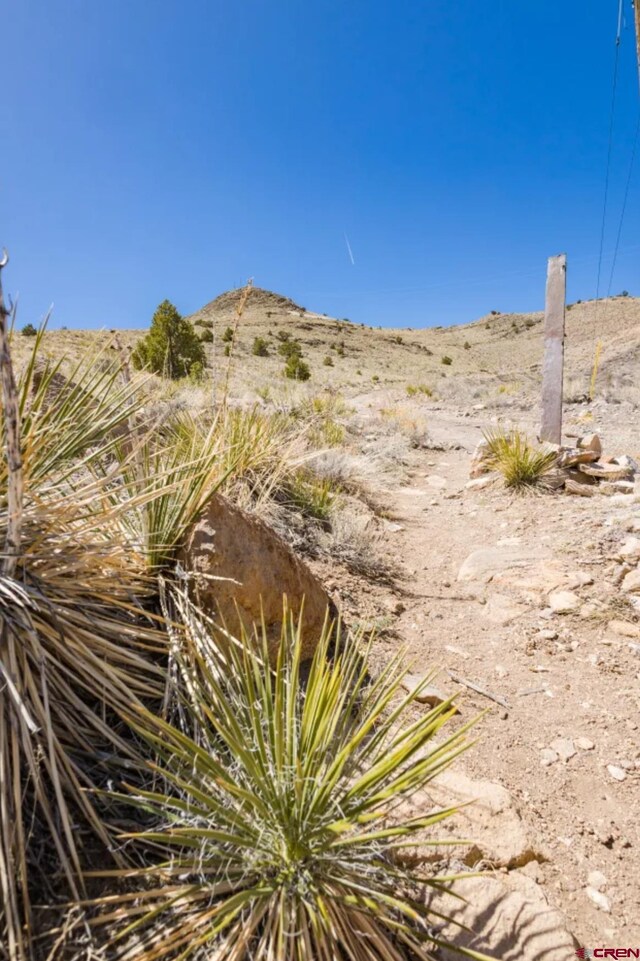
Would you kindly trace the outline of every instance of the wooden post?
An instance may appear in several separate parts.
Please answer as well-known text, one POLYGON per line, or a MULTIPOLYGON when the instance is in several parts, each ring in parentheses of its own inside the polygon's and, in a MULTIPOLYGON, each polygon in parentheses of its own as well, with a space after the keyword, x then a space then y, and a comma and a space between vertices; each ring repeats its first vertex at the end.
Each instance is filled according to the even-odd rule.
POLYGON ((563 377, 566 291, 566 254, 561 254, 548 259, 544 329, 544 355, 543 368, 541 440, 557 444, 561 443, 562 427, 563 377))

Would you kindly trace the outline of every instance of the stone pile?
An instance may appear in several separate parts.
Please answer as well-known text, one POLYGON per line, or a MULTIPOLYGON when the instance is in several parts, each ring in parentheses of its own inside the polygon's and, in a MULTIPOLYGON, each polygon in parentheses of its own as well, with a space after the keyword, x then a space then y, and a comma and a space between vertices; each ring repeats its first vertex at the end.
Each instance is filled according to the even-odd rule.
MULTIPOLYGON (((593 433, 577 438, 575 446, 546 444, 557 452, 557 463, 544 477, 543 484, 555 490, 563 489, 568 493, 583 496, 593 496, 597 494, 614 495, 620 494, 629 495, 640 494, 640 465, 631 457, 627 455, 612 457, 603 454, 601 440, 597 434, 593 433)), ((493 469, 490 447, 487 441, 483 440, 477 446, 474 452, 469 477, 476 479, 490 473, 493 469)))

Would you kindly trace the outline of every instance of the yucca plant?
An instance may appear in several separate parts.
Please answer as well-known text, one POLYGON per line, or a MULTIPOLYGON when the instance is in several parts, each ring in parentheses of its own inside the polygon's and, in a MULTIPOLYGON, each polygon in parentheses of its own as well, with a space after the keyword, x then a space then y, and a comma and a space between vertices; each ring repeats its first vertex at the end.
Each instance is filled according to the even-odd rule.
POLYGON ((506 430, 502 428, 484 432, 484 436, 489 448, 488 465, 502 474, 506 487, 521 490, 537 486, 557 463, 557 452, 548 445, 535 446, 531 444, 525 434, 517 430, 506 430))
POLYGON ((269 670, 266 637, 232 639, 211 630, 183 598, 179 601, 187 639, 178 657, 184 692, 179 711, 182 729, 138 707, 127 719, 158 757, 150 771, 156 784, 150 791, 130 790, 146 829, 125 836, 153 866, 108 874, 137 884, 134 889, 99 900, 103 913, 95 922, 109 930, 111 957, 133 961, 210 958, 230 961, 399 961, 431 958, 430 949, 440 943, 431 928, 430 897, 453 879, 415 877, 397 855, 418 841, 453 810, 430 810, 409 820, 397 811, 400 802, 423 787, 464 749, 468 724, 443 737, 443 729, 455 711, 451 699, 400 726, 421 690, 401 694, 401 654, 374 679, 368 674, 368 647, 355 637, 334 641, 336 633, 327 625, 308 673, 301 672, 299 628, 286 617, 274 671, 269 670))
POLYGON ((118 433, 136 409, 132 387, 115 382, 113 371, 96 366, 97 357, 89 355, 73 366, 69 380, 59 367, 39 365, 42 331, 33 340, 33 350, 16 384, 9 352, 6 319, 0 291, 0 370, 3 390, 0 422, 7 455, 0 460, 0 542, 3 548, 0 569, 0 945, 12 961, 33 957, 32 894, 46 889, 78 895, 83 889, 80 852, 89 829, 119 863, 123 863, 113 847, 112 836, 87 789, 105 783, 114 760, 138 758, 133 741, 126 737, 116 713, 143 699, 147 704, 164 696, 164 673, 149 655, 166 655, 166 636, 146 604, 156 588, 146 573, 143 555, 122 536, 121 516, 149 495, 144 493, 114 502, 107 496, 115 478, 108 472, 96 480, 95 465, 112 461, 118 433))

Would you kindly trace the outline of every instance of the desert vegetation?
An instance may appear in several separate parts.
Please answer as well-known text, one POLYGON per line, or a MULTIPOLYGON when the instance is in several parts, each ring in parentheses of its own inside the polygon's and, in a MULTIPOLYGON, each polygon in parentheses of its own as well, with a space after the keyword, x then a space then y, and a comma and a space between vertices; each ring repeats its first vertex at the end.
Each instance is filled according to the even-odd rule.
POLYGON ((301 624, 285 614, 276 662, 271 661, 259 623, 253 635, 196 606, 181 550, 188 530, 214 495, 220 494, 254 512, 290 511, 319 525, 318 548, 339 551, 340 525, 350 515, 335 506, 358 486, 354 472, 329 470, 317 448, 339 449, 345 440, 340 397, 314 398, 280 413, 234 407, 225 401, 196 415, 176 401, 174 383, 191 383, 202 345, 167 301, 134 354, 134 372, 116 341, 76 357, 51 361, 43 352, 44 330, 37 332, 14 380, 8 330, 2 329, 3 424, 6 452, 0 476, 0 519, 5 547, 0 590, 2 610, 0 716, 0 927, 12 961, 49 957, 62 948, 72 955, 135 959, 199 957, 206 948, 221 958, 297 958, 348 955, 357 959, 423 957, 434 940, 428 891, 445 883, 431 875, 415 876, 397 856, 402 847, 451 812, 443 810, 408 819, 392 814, 402 799, 422 787, 463 749, 465 728, 440 736, 456 709, 449 699, 415 721, 410 712, 418 692, 400 694, 404 670, 399 657, 372 674, 366 639, 327 619, 310 669, 301 674, 301 624))

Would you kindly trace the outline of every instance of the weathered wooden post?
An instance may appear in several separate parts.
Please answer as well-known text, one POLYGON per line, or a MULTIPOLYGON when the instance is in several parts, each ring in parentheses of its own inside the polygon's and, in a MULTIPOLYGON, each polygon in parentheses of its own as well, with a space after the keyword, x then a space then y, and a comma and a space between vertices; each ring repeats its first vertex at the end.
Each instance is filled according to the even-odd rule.
POLYGON ((557 444, 561 444, 562 428, 563 379, 566 291, 566 254, 549 257, 547 278, 544 327, 544 353, 543 368, 541 440, 557 444))

